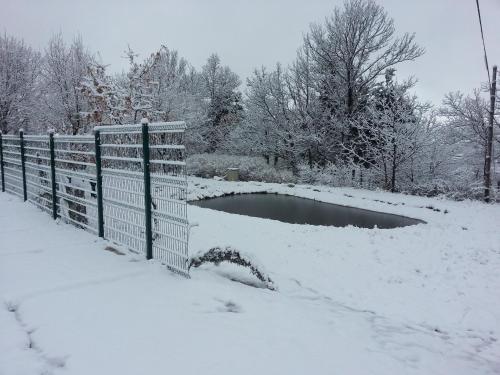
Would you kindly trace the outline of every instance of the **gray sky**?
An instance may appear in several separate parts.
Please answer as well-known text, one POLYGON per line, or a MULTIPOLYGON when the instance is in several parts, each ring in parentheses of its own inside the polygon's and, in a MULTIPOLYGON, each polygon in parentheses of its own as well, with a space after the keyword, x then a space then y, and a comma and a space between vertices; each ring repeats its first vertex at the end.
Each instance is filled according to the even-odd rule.
MULTIPOLYGON (((146 0, 139 1, 119 0, 0 0, 0 30, 21 38, 34 47, 42 49, 52 34, 61 31, 67 40, 71 40, 78 32, 93 51, 99 51, 104 62, 110 65, 111 71, 121 71, 127 67, 123 52, 129 44, 142 57, 154 51, 163 43, 176 50, 198 69, 202 66, 210 53, 217 52, 223 61, 239 74, 243 81, 258 66, 272 67, 278 61, 286 65, 293 60, 303 34, 307 32, 311 23, 322 22, 342 0, 146 0)), ((475 4, 475 0, 378 0, 395 20, 397 32, 415 32, 418 43, 426 48, 426 54, 415 62, 405 64, 398 69, 399 79, 412 75, 419 79, 416 91, 421 98, 439 104, 446 92, 458 90, 469 92, 487 79, 475 4)), ((481 0, 486 39, 490 64, 500 63, 500 31, 493 26, 500 21, 500 0, 481 0)))

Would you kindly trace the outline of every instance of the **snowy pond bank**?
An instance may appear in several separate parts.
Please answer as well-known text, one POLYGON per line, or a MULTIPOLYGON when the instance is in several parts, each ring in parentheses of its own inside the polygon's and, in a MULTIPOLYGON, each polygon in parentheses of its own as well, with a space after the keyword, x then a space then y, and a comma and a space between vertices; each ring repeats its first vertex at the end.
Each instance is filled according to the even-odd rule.
POLYGON ((161 374, 177 371, 187 374, 443 374, 496 374, 500 372, 500 229, 500 206, 473 202, 457 202, 354 189, 220 181, 190 178, 189 196, 191 200, 234 193, 275 192, 421 219, 428 223, 393 229, 342 228, 282 223, 278 221, 232 214, 189 206, 189 220, 199 224, 191 229, 190 254, 220 246, 232 246, 259 262, 276 284, 277 292, 245 285, 253 277, 245 270, 230 266, 205 266, 191 270, 191 280, 186 280, 171 273, 155 261, 149 262, 134 254, 121 255, 104 249, 110 244, 69 225, 53 222, 47 215, 7 194, 0 194, 0 353, 0 374, 139 374, 161 374))

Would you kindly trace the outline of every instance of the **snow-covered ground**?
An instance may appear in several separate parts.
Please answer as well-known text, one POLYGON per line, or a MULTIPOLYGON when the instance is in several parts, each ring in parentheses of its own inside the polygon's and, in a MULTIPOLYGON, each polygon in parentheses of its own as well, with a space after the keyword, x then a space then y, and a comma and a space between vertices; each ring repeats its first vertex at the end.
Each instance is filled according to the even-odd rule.
POLYGON ((390 230, 328 227, 289 224, 193 207, 189 209, 190 220, 199 224, 191 230, 190 253, 205 251, 214 246, 231 246, 255 258, 273 279, 278 289, 274 291, 245 285, 253 278, 245 271, 226 266, 193 269, 190 281, 171 273, 155 261, 148 262, 133 254, 120 255, 105 249, 108 243, 72 226, 52 221, 48 215, 10 195, 0 194, 0 343, 0 374, 211 374, 499 374, 500 367, 500 206, 471 202, 456 202, 353 189, 342 189, 190 179, 190 199, 234 192, 268 191, 291 194, 320 200, 409 216, 425 220, 425 224, 390 230))

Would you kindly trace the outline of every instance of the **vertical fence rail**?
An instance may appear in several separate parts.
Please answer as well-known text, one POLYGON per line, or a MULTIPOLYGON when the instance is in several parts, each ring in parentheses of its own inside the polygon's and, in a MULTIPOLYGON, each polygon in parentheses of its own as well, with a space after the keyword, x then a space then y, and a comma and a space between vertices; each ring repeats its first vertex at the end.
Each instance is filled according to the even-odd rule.
POLYGON ((57 212, 57 198, 56 183, 55 160, 55 153, 54 136, 54 132, 50 130, 49 135, 49 143, 50 163, 51 181, 52 203, 52 216, 55 221, 58 217, 57 212))
POLYGON ((100 133, 99 129, 94 132, 95 142, 95 152, 96 174, 96 188, 97 202, 98 224, 98 236, 104 238, 104 227, 103 204, 102 177, 101 147, 100 133))
POLYGON ((183 135, 186 127, 183 122, 160 123, 149 123, 145 120, 138 125, 102 126, 94 128, 94 136, 59 136, 50 131, 48 135, 25 135, 21 130, 19 136, 0 134, 0 158, 2 190, 17 195, 57 218, 142 254, 148 259, 158 259, 173 271, 189 277, 188 263, 187 182, 184 155, 183 135))
POLYGON ((24 201, 27 201, 27 191, 26 176, 25 155, 24 135, 24 131, 20 130, 19 134, 20 142, 21 163, 22 176, 23 194, 24 201))
POLYGON ((144 184, 144 204, 145 224, 146 252, 146 256, 147 260, 152 259, 153 255, 152 254, 153 250, 152 243, 152 225, 151 221, 152 211, 151 185, 150 166, 149 137, 148 122, 143 120, 142 123, 142 132, 143 154, 143 162, 144 184))
POLYGON ((5 192, 5 179, 4 170, 3 151, 3 138, 1 132, 0 135, 0 164, 1 184, 1 191, 4 192, 5 192))

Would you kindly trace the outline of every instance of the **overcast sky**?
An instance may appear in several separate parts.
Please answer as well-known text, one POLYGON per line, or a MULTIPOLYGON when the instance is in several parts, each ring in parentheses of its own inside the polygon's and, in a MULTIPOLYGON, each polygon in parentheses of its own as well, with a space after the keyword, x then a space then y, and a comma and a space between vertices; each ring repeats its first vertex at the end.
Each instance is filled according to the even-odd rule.
MULTIPOLYGON (((136 1, 122 0, 0 0, 0 30, 21 38, 36 48, 43 49, 52 34, 61 31, 68 41, 79 33, 91 50, 100 52, 103 61, 110 65, 110 71, 122 71, 128 64, 122 57, 128 44, 143 57, 164 44, 176 50, 198 69, 202 66, 210 53, 216 52, 244 81, 254 68, 263 65, 271 68, 278 61, 286 65, 293 60, 303 34, 307 32, 311 23, 321 23, 342 0, 140 0, 136 1)), ((487 79, 484 64, 475 0, 379 0, 393 18, 398 32, 415 32, 418 43, 426 48, 426 54, 415 62, 405 64, 398 69, 399 78, 414 76, 419 80, 416 90, 421 98, 439 104, 446 92, 458 90, 470 92, 487 79)), ((500 23, 500 0, 481 0, 484 26, 490 64, 500 63, 500 29, 494 25, 500 23)))

